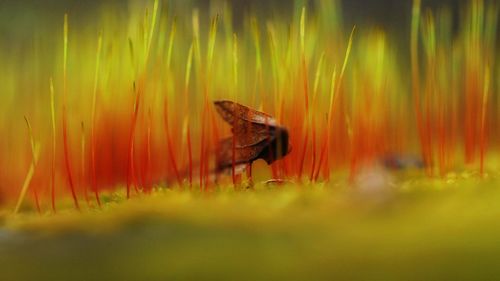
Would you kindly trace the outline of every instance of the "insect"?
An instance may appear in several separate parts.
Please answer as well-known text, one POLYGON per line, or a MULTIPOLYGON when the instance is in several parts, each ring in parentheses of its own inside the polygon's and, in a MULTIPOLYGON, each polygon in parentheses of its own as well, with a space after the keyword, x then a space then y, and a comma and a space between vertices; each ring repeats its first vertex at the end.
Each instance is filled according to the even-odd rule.
POLYGON ((232 132, 233 136, 223 139, 219 143, 216 153, 216 171, 220 172, 234 167, 240 170, 246 166, 248 168, 247 172, 251 182, 251 165, 255 160, 262 159, 269 164, 284 157, 291 151, 291 147, 289 143, 289 134, 287 128, 277 124, 276 120, 271 116, 267 114, 234 102, 225 100, 222 100, 213 102, 219 115, 232 127, 232 132))
POLYGON ((382 157, 381 160, 382 164, 388 169, 393 170, 418 169, 425 168, 425 164, 423 160, 417 156, 411 155, 405 155, 390 153, 382 157))

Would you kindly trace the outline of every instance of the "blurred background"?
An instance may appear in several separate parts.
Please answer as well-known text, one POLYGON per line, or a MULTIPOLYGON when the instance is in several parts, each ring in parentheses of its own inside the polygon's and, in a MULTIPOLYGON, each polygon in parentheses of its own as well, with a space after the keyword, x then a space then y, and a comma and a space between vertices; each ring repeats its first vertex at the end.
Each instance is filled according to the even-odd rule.
MULTIPOLYGON (((100 11, 102 6, 109 7, 117 17, 128 17, 138 5, 147 5, 147 1, 126 1, 112 0, 100 1, 96 0, 82 1, 48 0, 41 1, 29 0, 24 1, 4 0, 0 2, 0 33, 2 47, 13 45, 20 46, 28 43, 37 29, 46 28, 51 30, 60 25, 60 19, 65 12, 72 15, 73 24, 92 25, 100 11)), ((412 0, 344 0, 340 1, 330 0, 324 2, 339 2, 342 10, 343 23, 349 27, 353 25, 377 25, 392 32, 396 32, 400 35, 408 34, 411 17, 411 10, 412 0)), ((290 18, 292 17, 296 6, 301 6, 305 4, 311 9, 317 9, 317 2, 300 0, 291 1, 283 0, 232 0, 226 1, 222 0, 202 1, 185 0, 187 1, 169 1, 169 5, 173 6, 175 11, 190 10, 194 7, 199 7, 202 16, 214 12, 227 3, 229 3, 234 14, 233 21, 236 26, 240 26, 245 16, 252 12, 267 16, 279 15, 290 18)), ((454 31, 457 29, 460 16, 469 0, 442 0, 438 1, 422 0, 422 6, 433 10, 445 8, 452 10, 454 31)), ((402 41, 407 41, 405 37, 401 36, 402 41)))

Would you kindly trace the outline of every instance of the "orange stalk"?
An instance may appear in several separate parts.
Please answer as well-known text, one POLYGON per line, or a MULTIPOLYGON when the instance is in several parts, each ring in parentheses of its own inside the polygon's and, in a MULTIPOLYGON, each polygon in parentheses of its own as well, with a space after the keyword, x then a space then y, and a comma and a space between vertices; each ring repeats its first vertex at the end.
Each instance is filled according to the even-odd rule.
POLYGON ((78 211, 80 209, 75 189, 72 171, 71 165, 71 161, 69 153, 68 135, 67 128, 67 54, 68 32, 68 17, 66 13, 64 16, 64 52, 63 75, 63 103, 62 122, 63 145, 65 162, 65 166, 67 174, 70 187, 71 194, 74 202, 75 207, 78 211))
POLYGON ((35 206, 37 210, 38 213, 41 214, 41 208, 39 199, 38 192, 36 187, 35 187, 32 189, 35 202, 35 206))
POLYGON ((178 184, 180 187, 182 185, 182 181, 179 172, 174 154, 174 153, 171 136, 169 128, 169 123, 168 114, 169 116, 168 109, 168 103, 166 98, 165 100, 164 111, 165 131, 167 138, 167 145, 170 162, 174 171, 178 184))
POLYGON ((315 173, 313 176, 313 181, 317 181, 319 177, 319 173, 320 173, 323 162, 327 156, 327 146, 329 139, 328 135, 329 133, 330 128, 328 128, 326 133, 324 134, 323 139, 322 146, 321 144, 320 156, 317 168, 315 173))
POLYGON ((187 129, 187 137, 188 153, 189 171, 189 182, 190 188, 192 187, 193 171, 192 152, 192 146, 191 142, 190 129, 188 124, 187 129))
POLYGON ((99 76, 100 64, 100 58, 102 46, 102 33, 100 33, 98 39, 98 44, 96 54, 96 66, 95 70, 94 83, 91 114, 92 121, 91 130, 91 145, 90 149, 91 159, 91 172, 92 188, 94 192, 96 201, 99 207, 101 205, 99 194, 99 190, 97 185, 96 170, 96 139, 95 135, 96 123, 96 116, 97 96, 98 80, 99 76))
POLYGON ((309 135, 306 131, 304 134, 304 139, 303 143, 302 152, 299 162, 298 178, 300 179, 302 176, 304 166, 306 151, 307 153, 307 148, 309 139, 309 135))
POLYGON ((83 186, 84 198, 88 206, 90 206, 90 201, 88 195, 86 178, 85 159, 86 150, 85 149, 86 145, 85 138, 85 129, 84 124, 85 123, 81 122, 81 155, 80 164, 81 172, 80 170, 81 176, 81 183, 83 186))
POLYGON ((203 106, 201 121, 201 128, 200 149, 200 169, 199 167, 200 173, 199 181, 200 187, 200 191, 203 191, 203 183, 204 179, 203 177, 204 173, 205 157, 205 131, 206 123, 205 125, 206 107, 206 101, 203 106))
POLYGON ((55 214, 56 211, 55 200, 55 180, 56 158, 56 137, 55 104, 55 96, 54 91, 53 80, 54 79, 50 78, 50 92, 51 114, 52 136, 52 150, 51 173, 51 204, 52 210, 55 214))
POLYGON ((488 101, 489 90, 490 78, 490 73, 488 65, 485 70, 484 86, 483 90, 482 107, 481 113, 480 146, 480 173, 483 177, 484 175, 484 161, 486 141, 486 116, 488 101))
POLYGON ((314 176, 316 164, 316 127, 313 120, 312 129, 312 165, 310 175, 310 179, 311 183, 314 179, 314 176))
MULTIPOLYGON (((236 139, 234 134, 233 133, 232 140, 232 165, 231 169, 232 173, 232 182, 235 187, 236 185, 236 177, 235 168, 236 150, 236 139)), ((234 118, 235 120, 237 119, 235 118, 234 118)))
POLYGON ((151 108, 149 108, 148 113, 148 123, 146 141, 146 150, 147 154, 146 171, 145 182, 145 186, 149 192, 151 181, 152 183, 152 175, 151 171, 152 163, 151 140, 152 128, 152 115, 151 108))
POLYGON ((134 92, 136 93, 134 107, 132 115, 131 126, 129 137, 128 152, 128 156, 127 163, 128 161, 127 170, 127 182, 126 193, 127 199, 130 199, 131 187, 133 185, 137 192, 137 186, 136 186, 134 162, 134 145, 136 126, 140 104, 141 90, 136 91, 134 83, 134 92))
POLYGON ((66 108, 64 105, 63 110, 63 142, 65 161, 65 166, 67 174, 70 187, 71 194, 74 202, 75 208, 79 210, 80 209, 74 185, 71 163, 69 152, 68 142, 67 123, 67 119, 66 108))

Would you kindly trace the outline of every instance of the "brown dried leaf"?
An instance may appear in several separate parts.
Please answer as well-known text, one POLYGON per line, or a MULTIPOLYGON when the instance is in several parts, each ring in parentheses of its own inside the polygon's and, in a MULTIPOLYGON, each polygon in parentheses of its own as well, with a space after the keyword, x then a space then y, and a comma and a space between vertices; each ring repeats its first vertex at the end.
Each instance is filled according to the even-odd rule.
POLYGON ((276 120, 271 116, 231 101, 215 101, 214 103, 218 112, 224 120, 232 126, 233 137, 221 140, 217 149, 217 166, 218 170, 226 169, 232 166, 252 162, 259 158, 264 159, 267 163, 271 163, 277 159, 281 158, 288 153, 288 134, 287 129, 276 124, 276 120), (284 153, 279 151, 278 147, 284 148, 284 153), (233 150, 235 156, 233 161, 233 150))

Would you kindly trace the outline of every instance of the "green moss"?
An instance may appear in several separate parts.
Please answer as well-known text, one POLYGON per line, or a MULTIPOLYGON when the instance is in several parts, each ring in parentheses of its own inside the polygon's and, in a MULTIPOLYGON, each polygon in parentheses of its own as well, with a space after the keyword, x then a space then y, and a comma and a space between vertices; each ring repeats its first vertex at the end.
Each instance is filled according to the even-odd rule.
POLYGON ((80 280, 180 280, 415 280, 486 279, 499 273, 496 264, 500 254, 498 218, 500 214, 498 176, 490 174, 488 179, 482 179, 470 172, 450 174, 442 179, 409 178, 402 175, 394 175, 395 186, 382 200, 339 181, 328 184, 271 186, 257 185, 255 189, 234 191, 229 186, 207 194, 159 189, 149 196, 141 196, 125 201, 123 194, 115 194, 99 209, 61 212, 56 215, 6 215, 0 233, 0 270, 3 280, 80 280))

